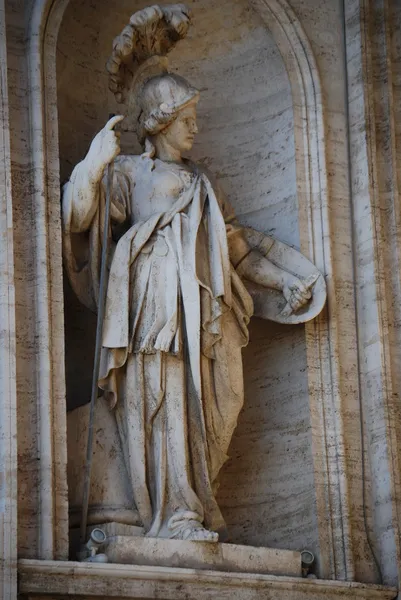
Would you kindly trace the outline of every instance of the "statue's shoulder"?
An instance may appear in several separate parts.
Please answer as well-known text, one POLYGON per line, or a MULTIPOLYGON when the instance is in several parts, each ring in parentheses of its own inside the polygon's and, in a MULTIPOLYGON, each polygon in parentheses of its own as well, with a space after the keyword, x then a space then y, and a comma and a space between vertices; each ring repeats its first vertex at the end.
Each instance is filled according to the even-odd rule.
POLYGON ((141 159, 141 155, 121 154, 115 158, 114 164, 116 169, 123 171, 135 169, 139 166, 141 159))
POLYGON ((186 158, 185 163, 193 172, 206 177, 212 185, 213 187, 217 187, 217 181, 215 177, 211 171, 204 165, 199 163, 195 163, 195 162, 191 160, 186 158))
POLYGON ((188 165, 192 167, 194 171, 206 177, 209 181, 214 191, 224 218, 227 223, 232 222, 235 218, 235 214, 234 210, 216 176, 204 165, 195 163, 187 159, 186 161, 188 165))
POLYGON ((127 178, 132 181, 136 179, 142 173, 147 170, 151 170, 150 166, 145 164, 146 162, 146 157, 143 155, 120 154, 116 158, 114 162, 114 168, 115 176, 120 177, 127 178))

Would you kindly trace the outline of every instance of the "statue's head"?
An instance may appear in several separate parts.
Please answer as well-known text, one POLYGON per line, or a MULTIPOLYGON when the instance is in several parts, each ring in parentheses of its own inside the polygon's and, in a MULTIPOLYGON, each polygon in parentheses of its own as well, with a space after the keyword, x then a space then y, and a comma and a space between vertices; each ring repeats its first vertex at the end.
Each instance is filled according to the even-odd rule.
POLYGON ((196 105, 199 98, 199 92, 180 76, 169 73, 167 55, 178 42, 186 36, 191 20, 190 10, 183 4, 155 5, 143 9, 132 15, 129 22, 113 42, 113 51, 108 61, 109 87, 118 102, 127 104, 128 112, 127 118, 124 122, 126 127, 136 131, 142 145, 148 140, 151 146, 156 141, 158 136, 165 136, 170 146, 178 145, 177 150, 184 151, 191 149, 196 130, 196 105))
POLYGON ((146 138, 153 139, 160 135, 165 136, 169 144, 178 150, 183 151, 190 150, 193 144, 194 137, 197 132, 196 117, 196 106, 199 99, 199 91, 193 87, 183 78, 174 74, 167 73, 149 79, 142 88, 139 100, 140 109, 139 122, 139 141, 144 142, 146 138))

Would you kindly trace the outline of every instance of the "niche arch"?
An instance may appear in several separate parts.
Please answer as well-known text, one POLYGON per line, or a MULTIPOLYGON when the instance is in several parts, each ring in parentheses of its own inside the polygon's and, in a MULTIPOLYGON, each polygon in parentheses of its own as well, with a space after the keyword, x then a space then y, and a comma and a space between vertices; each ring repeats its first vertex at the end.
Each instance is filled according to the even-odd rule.
MULTIPOLYGON (((301 249, 328 278, 330 320, 327 312, 306 327, 306 338, 315 484, 320 550, 320 575, 327 578, 340 578, 352 575, 352 559, 348 545, 341 541, 350 537, 346 473, 345 465, 337 456, 343 456, 343 429, 339 397, 339 373, 336 351, 336 307, 334 297, 335 271, 332 262, 330 244, 329 202, 326 175, 323 116, 324 107, 318 71, 312 50, 299 21, 285 0, 249 0, 249 4, 258 12, 272 35, 282 55, 291 84, 294 114, 294 126, 301 249), (333 456, 333 447, 340 450, 333 456)), ((38 398, 41 474, 38 528, 40 543, 39 559, 65 559, 68 551, 68 506, 66 476, 66 438, 62 276, 58 136, 56 69, 56 46, 60 24, 70 0, 38 0, 34 6, 28 34, 32 152, 36 236, 35 240, 36 314, 39 335, 38 356, 40 371, 38 386, 38 398)))

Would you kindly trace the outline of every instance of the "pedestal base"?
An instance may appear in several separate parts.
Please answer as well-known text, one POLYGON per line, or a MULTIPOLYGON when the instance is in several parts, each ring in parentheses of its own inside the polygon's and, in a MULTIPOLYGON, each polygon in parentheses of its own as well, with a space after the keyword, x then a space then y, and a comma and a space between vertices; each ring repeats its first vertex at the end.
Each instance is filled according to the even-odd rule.
POLYGON ((114 563, 149 566, 174 567, 231 572, 254 573, 292 576, 301 577, 301 556, 299 552, 230 544, 184 541, 155 538, 135 537, 117 535, 109 538, 102 549, 107 555, 110 562, 114 563))

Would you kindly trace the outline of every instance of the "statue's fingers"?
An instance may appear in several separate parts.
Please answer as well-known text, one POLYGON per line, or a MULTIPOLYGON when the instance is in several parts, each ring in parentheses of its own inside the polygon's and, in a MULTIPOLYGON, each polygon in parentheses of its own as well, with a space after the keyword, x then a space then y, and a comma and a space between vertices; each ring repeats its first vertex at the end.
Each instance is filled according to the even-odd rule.
POLYGON ((297 283, 297 289, 301 292, 299 293, 303 294, 307 293, 308 289, 304 283, 300 280, 299 279, 299 283, 297 283))
POLYGON ((300 297, 301 298, 298 298, 304 302, 308 301, 311 297, 311 295, 312 295, 310 290, 306 289, 305 291, 298 290, 298 293, 300 297))
POLYGON ((116 125, 124 119, 124 116, 122 115, 116 115, 112 117, 111 117, 107 123, 106 122, 105 129, 108 130, 113 130, 116 125))
POLYGON ((290 308, 292 308, 292 312, 295 313, 300 309, 300 305, 298 303, 294 305, 290 308))
POLYGON ((298 289, 294 289, 293 293, 293 297, 297 300, 295 301, 302 302, 304 300, 304 296, 303 295, 298 289))

